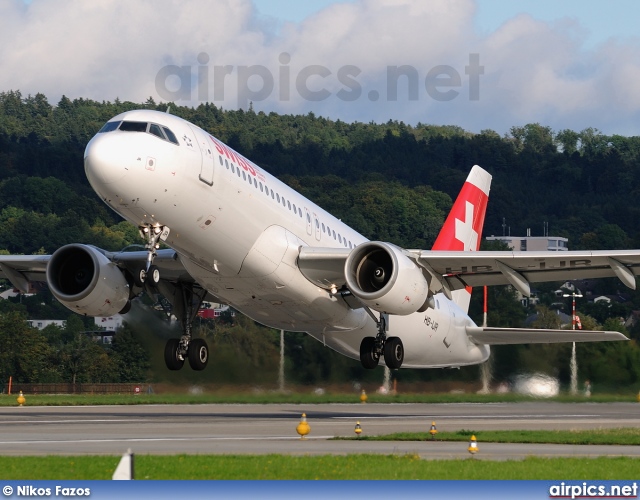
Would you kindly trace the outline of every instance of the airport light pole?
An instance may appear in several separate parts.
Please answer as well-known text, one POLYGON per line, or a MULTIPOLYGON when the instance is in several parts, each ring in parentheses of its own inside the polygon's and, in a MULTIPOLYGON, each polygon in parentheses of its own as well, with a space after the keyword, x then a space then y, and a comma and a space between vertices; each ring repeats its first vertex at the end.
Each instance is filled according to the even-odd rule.
MULTIPOLYGON (((573 396, 577 394, 577 369, 576 346, 574 341, 572 344, 572 352, 570 364, 570 392, 573 396)), ((570 294, 563 294, 563 297, 572 297, 572 330, 575 330, 576 324, 576 297, 584 297, 579 293, 573 292, 570 294)))
POLYGON ((280 330, 280 353, 279 374, 278 381, 279 391, 282 393, 285 389, 284 363, 285 359, 284 352, 285 354, 284 335, 284 330, 280 330))

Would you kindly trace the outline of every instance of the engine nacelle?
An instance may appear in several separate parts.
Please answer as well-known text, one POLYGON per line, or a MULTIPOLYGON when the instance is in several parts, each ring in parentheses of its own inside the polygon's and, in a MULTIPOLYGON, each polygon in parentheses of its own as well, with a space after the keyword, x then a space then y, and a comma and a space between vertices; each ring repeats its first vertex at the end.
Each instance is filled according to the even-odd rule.
POLYGON ((356 247, 349 255, 345 264, 346 283, 351 292, 370 308, 385 313, 400 315, 412 314, 422 308, 428 297, 428 283, 419 267, 396 246, 382 242, 367 242, 356 247))
POLYGON ((121 270, 104 255, 94 248, 89 246, 78 244, 71 244, 59 248, 51 257, 47 266, 46 274, 49 287, 53 295, 65 306, 76 313, 99 317, 115 315, 124 308, 129 298, 130 287, 121 270))

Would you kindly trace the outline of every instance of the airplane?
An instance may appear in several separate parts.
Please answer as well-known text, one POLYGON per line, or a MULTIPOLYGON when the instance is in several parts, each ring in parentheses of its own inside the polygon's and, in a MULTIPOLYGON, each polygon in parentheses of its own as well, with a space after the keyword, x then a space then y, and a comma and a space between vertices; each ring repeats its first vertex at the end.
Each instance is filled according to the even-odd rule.
POLYGON ((127 312, 133 299, 144 292, 162 294, 171 304, 171 312, 182 322, 182 337, 168 340, 163 353, 168 370, 181 370, 186 360, 193 370, 204 370, 210 357, 206 340, 193 336, 192 323, 203 300, 227 303, 255 321, 272 328, 308 334, 343 355, 360 361, 363 367, 373 370, 382 360, 390 369, 459 367, 487 361, 491 345, 622 340, 627 338, 618 332, 498 328, 476 325, 467 314, 472 286, 509 285, 529 296, 530 283, 616 276, 629 288, 635 288, 635 276, 640 273, 640 253, 636 250, 547 252, 478 251, 492 177, 484 168, 473 166, 431 250, 405 249, 390 242, 371 241, 199 127, 167 112, 134 109, 111 118, 88 143, 84 154, 84 168, 92 188, 109 207, 140 229, 146 250, 112 252, 76 242, 63 246, 50 255, 0 256, 0 274, 20 290, 27 291, 31 282, 46 282, 55 298, 75 313, 98 317, 127 312))

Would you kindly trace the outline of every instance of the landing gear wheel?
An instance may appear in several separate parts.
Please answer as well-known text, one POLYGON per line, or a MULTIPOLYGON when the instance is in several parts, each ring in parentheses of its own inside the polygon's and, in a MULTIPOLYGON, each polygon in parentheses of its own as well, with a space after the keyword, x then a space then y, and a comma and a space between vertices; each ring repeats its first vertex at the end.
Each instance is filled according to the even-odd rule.
POLYGON ((385 363, 389 369, 399 369, 403 363, 404 355, 404 350, 402 342, 399 337, 390 337, 386 339, 384 350, 384 357, 385 363))
POLYGON ((372 369, 378 366, 379 362, 380 356, 376 349, 376 339, 373 337, 365 337, 362 341, 360 347, 360 359, 362 366, 366 369, 372 369))
POLYGON ((149 284, 153 286, 157 286, 159 284, 160 280, 160 271, 158 267, 154 265, 151 265, 146 273, 146 279, 149 280, 149 284))
POLYGON ((143 287, 146 279, 147 274, 145 269, 140 269, 137 274, 134 275, 134 280, 135 284, 139 287, 143 287))
POLYGON ((209 356, 207 342, 203 339, 197 338, 199 339, 192 339, 189 344, 188 351, 188 357, 191 368, 196 371, 202 371, 207 365, 209 356))
POLYGON ((166 344, 164 354, 166 367, 170 370, 179 370, 183 367, 184 359, 179 358, 179 346, 180 342, 179 339, 169 339, 166 344))

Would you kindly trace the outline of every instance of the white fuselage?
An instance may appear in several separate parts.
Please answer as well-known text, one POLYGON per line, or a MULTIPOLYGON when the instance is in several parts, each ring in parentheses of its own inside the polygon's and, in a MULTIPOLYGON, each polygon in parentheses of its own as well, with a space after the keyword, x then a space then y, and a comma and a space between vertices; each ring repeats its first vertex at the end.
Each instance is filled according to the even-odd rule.
MULTIPOLYGON (((165 242, 177 252, 184 267, 198 283, 218 298, 260 323, 276 329, 306 332, 342 354, 358 360, 361 338, 376 335, 376 322, 362 309, 350 309, 342 299, 308 281, 298 269, 297 260, 300 246, 342 248, 353 248, 367 239, 201 129, 173 115, 152 111, 139 110, 124 113, 110 120, 153 123, 169 128, 177 139, 178 145, 146 132, 116 130, 99 133, 88 143, 85 155, 85 169, 92 187, 111 208, 135 225, 153 224, 167 227, 171 230, 165 242)), ((473 324, 466 313, 442 294, 436 294, 434 308, 425 312, 391 317, 388 334, 402 338, 405 350, 404 367, 447 367, 479 363, 487 359, 490 348, 469 342, 464 326, 473 324)))

